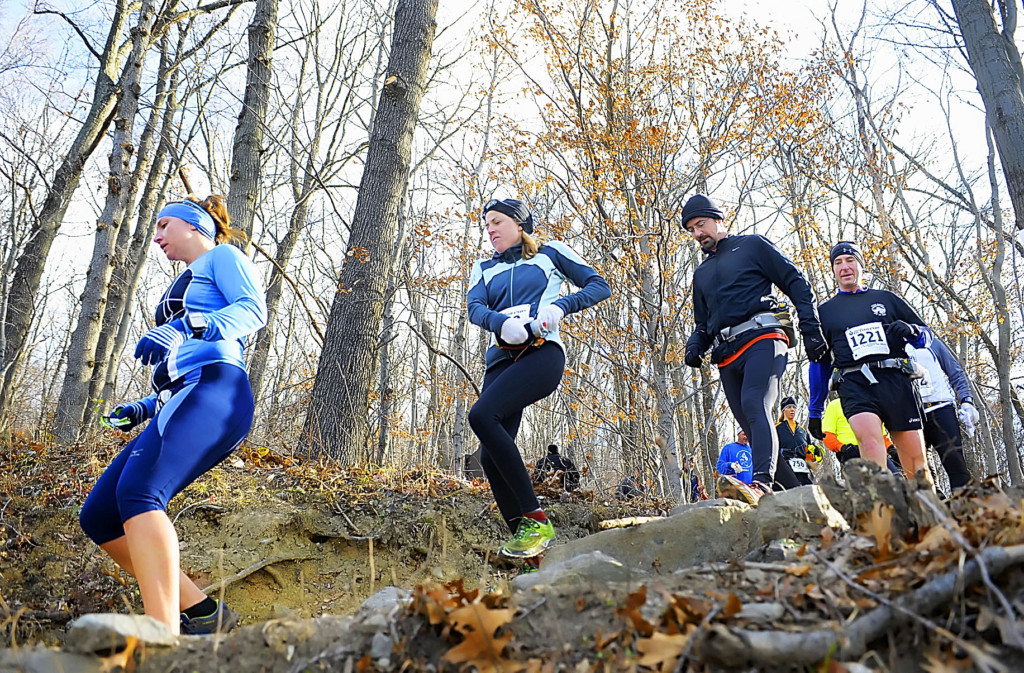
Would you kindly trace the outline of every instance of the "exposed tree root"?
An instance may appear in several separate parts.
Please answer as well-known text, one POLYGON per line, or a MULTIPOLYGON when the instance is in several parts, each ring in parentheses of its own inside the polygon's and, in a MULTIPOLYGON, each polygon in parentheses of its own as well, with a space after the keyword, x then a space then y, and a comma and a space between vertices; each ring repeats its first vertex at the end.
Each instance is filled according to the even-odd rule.
MULTIPOLYGON (((831 656, 843 660, 854 660, 864 654, 870 644, 891 629, 920 618, 949 603, 959 593, 983 580, 983 567, 994 576, 1017 564, 1024 563, 1024 545, 1009 547, 989 547, 965 564, 962 571, 953 571, 937 577, 914 591, 875 609, 856 619, 841 630, 835 629, 812 631, 756 631, 732 628, 719 624, 702 634, 695 647, 698 656, 707 663, 729 668, 805 666, 820 662, 831 656)), ((974 648, 967 647, 969 652, 981 669, 998 670, 1004 668, 974 648)))
POLYGON ((312 557, 308 555, 282 555, 262 560, 242 570, 235 574, 221 580, 204 589, 204 593, 211 595, 234 582, 238 581, 262 569, 274 564, 286 561, 296 561, 307 560, 312 557))

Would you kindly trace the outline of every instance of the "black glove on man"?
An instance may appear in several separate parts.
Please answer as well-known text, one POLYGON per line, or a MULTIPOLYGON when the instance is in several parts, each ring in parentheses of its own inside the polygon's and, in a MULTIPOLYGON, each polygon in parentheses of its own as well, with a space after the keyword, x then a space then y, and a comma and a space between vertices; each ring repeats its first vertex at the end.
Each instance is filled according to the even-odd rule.
POLYGON ((824 436, 822 430, 822 421, 820 417, 810 417, 808 420, 808 430, 815 439, 823 440, 824 436))
POLYGON ((841 448, 839 454, 839 458, 842 463, 852 459, 861 457, 860 451, 858 446, 853 444, 844 444, 841 448))
POLYGON ((910 324, 904 321, 898 320, 887 326, 887 333, 890 335, 905 341, 909 341, 918 337, 921 332, 921 328, 916 325, 910 324))
POLYGON ((817 363, 822 363, 826 362, 829 350, 827 343, 820 330, 806 332, 803 335, 804 346, 810 361, 817 363))
POLYGON ((699 368, 702 363, 702 354, 698 345, 694 343, 688 343, 685 350, 684 357, 684 361, 687 366, 694 368, 699 368))

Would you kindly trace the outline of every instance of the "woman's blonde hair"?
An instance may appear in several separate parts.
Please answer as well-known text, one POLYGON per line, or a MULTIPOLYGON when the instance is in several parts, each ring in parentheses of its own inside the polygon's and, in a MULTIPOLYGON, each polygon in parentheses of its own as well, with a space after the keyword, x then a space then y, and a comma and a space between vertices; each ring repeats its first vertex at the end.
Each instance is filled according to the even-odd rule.
POLYGON ((523 260, 528 260, 532 258, 536 255, 543 244, 543 238, 538 235, 532 235, 523 230, 522 233, 522 251, 521 255, 523 260))
POLYGON ((247 236, 244 231, 230 227, 231 219, 226 208, 224 195, 212 194, 202 200, 191 194, 185 198, 199 205, 210 214, 215 224, 216 232, 214 240, 218 244, 228 242, 236 242, 243 243, 247 241, 247 236))

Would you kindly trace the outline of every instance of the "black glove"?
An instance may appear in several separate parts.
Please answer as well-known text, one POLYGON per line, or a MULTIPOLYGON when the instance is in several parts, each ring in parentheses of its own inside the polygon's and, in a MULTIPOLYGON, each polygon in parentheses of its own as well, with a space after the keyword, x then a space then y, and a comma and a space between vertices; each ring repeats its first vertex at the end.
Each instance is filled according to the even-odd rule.
POLYGON ((698 345, 694 343, 695 344, 687 344, 684 356, 684 361, 687 366, 694 368, 699 368, 702 363, 702 354, 698 345))
POLYGON ((808 431, 813 437, 819 440, 823 440, 824 436, 822 430, 822 421, 820 417, 810 417, 808 420, 808 431))
POLYGON ((829 350, 828 345, 819 329, 814 331, 803 334, 803 339, 805 350, 811 362, 820 363, 826 362, 829 350))
POLYGON ((148 419, 147 409, 142 403, 138 402, 117 405, 108 415, 100 417, 100 424, 109 428, 116 428, 126 433, 136 426, 148 419))
POLYGON ((918 337, 921 332, 921 328, 916 325, 910 324, 904 321, 898 320, 888 325, 887 330, 887 334, 905 341, 909 341, 918 337))
POLYGON ((842 463, 852 459, 861 457, 859 447, 853 444, 844 444, 841 448, 839 454, 839 458, 842 463))

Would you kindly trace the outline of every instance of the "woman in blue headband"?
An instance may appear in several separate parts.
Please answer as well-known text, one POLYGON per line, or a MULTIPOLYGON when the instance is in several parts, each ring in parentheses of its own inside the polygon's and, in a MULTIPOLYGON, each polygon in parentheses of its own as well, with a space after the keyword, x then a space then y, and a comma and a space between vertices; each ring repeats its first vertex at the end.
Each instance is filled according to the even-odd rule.
POLYGON ((188 264, 163 295, 156 309, 155 327, 141 337, 133 354, 145 365, 153 365, 151 384, 154 392, 146 398, 117 406, 102 423, 126 431, 152 418, 152 422, 126 446, 102 474, 83 505, 79 520, 84 531, 138 582, 146 614, 168 625, 173 633, 196 634, 227 631, 237 623, 240 616, 225 605, 206 596, 180 569, 178 537, 166 511, 167 501, 228 456, 242 441, 252 425, 254 402, 242 355, 246 339, 266 324, 266 302, 252 262, 234 245, 220 244, 245 236, 232 228, 222 197, 215 194, 200 202, 191 199, 166 205, 158 214, 154 240, 169 260, 188 264))

